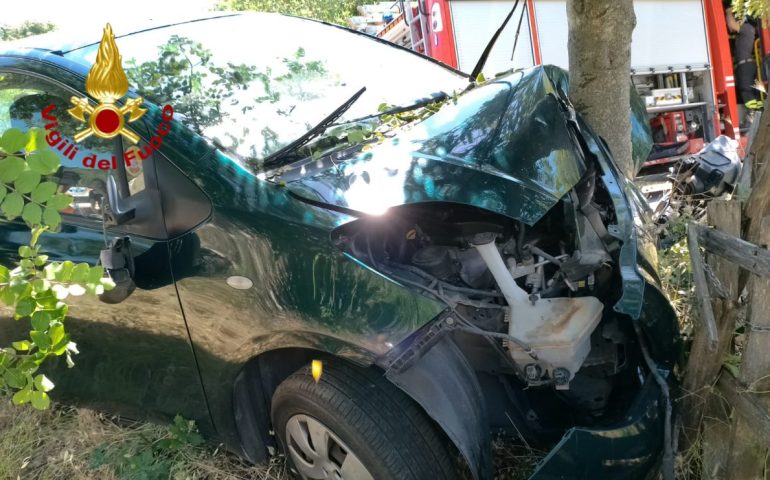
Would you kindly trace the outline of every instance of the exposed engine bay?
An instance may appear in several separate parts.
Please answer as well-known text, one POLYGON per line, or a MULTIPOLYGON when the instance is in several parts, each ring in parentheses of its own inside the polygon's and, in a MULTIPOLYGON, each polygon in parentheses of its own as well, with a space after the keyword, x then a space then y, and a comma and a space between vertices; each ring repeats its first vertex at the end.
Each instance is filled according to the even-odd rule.
POLYGON ((533 226, 484 210, 460 204, 428 203, 393 209, 382 217, 365 217, 335 230, 334 240, 344 252, 407 287, 438 299, 450 308, 449 322, 457 339, 465 339, 474 368, 506 375, 522 389, 533 390, 555 389, 560 399, 584 414, 580 419, 596 419, 603 415, 615 383, 614 377, 625 371, 624 379, 638 375, 629 359, 630 343, 634 342, 633 330, 618 319, 611 308, 620 296, 616 256, 619 244, 606 230, 615 220, 608 194, 593 171, 589 171, 580 183, 533 226), (488 351, 474 357, 474 351, 488 351))

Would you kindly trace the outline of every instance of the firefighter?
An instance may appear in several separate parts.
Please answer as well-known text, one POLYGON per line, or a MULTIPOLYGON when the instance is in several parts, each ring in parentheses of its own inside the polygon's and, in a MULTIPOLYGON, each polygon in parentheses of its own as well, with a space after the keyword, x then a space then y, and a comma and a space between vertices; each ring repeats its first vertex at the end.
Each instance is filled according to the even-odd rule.
POLYGON ((735 63, 735 80, 740 102, 749 110, 760 110, 764 107, 760 94, 754 86, 757 78, 757 68, 754 56, 754 46, 760 20, 752 17, 746 16, 740 23, 735 17, 729 1, 724 1, 726 19, 728 31, 735 35, 732 43, 733 51, 733 59, 735 63))

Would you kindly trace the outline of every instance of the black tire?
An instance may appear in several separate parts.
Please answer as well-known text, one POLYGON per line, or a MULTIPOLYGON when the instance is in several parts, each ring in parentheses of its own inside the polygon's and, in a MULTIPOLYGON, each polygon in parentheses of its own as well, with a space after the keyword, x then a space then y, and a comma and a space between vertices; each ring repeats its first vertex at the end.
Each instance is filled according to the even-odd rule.
POLYGON ((363 369, 337 361, 325 361, 322 375, 317 384, 312 377, 308 366, 300 369, 278 386, 272 400, 272 416, 273 426, 291 468, 297 473, 287 449, 286 431, 289 420, 296 415, 305 415, 320 422, 350 448, 375 480, 425 480, 456 479, 456 475, 448 441, 416 403, 388 381, 376 368, 363 369))

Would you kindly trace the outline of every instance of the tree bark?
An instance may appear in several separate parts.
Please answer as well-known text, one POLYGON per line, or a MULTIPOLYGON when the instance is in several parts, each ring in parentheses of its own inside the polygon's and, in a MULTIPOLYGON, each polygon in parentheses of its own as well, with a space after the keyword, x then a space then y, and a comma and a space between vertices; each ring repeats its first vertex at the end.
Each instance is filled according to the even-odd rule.
POLYGON ((630 179, 635 175, 632 157, 630 95, 630 54, 632 34, 636 21, 632 0, 567 0, 567 11, 569 31, 568 47, 570 82, 570 97, 575 107, 587 120, 594 130, 606 140, 619 167, 630 179))
POLYGON ((744 207, 744 240, 759 244, 759 228, 761 219, 765 216, 770 215, 770 162, 770 113, 764 111, 759 120, 760 124, 748 155, 751 159, 752 173, 751 191, 744 207))

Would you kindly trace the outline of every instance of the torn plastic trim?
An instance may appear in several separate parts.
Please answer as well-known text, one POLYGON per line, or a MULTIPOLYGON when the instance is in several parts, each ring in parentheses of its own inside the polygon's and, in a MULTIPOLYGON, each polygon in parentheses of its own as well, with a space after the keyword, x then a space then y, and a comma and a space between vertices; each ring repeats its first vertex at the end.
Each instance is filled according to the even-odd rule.
POLYGON ((408 351, 412 345, 419 344, 419 357, 413 357, 409 364, 402 363, 400 368, 393 368, 399 363, 389 355, 376 363, 386 370, 386 378, 403 391, 421 406, 428 416, 438 424, 462 455, 476 480, 492 479, 491 439, 486 405, 482 390, 474 371, 461 351, 451 338, 441 333, 443 328, 440 320, 427 328, 422 329, 402 343, 408 351))
POLYGON ((529 480, 554 480, 564 478, 564 472, 570 472, 570 478, 621 478, 631 480, 646 480, 658 459, 663 440, 664 406, 662 401, 660 387, 649 374, 625 418, 625 421, 605 429, 596 429, 577 427, 570 429, 559 442, 537 466, 529 480))

